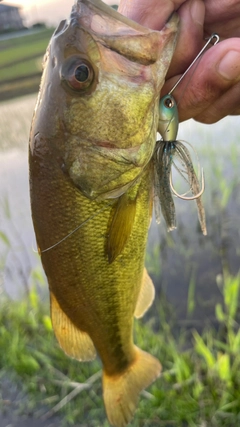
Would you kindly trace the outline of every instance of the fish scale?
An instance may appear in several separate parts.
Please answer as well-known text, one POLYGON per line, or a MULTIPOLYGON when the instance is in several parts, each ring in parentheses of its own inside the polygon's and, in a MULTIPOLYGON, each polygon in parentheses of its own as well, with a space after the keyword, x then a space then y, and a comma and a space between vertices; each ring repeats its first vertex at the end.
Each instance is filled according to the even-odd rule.
MULTIPOLYGON (((125 325, 128 318, 132 321, 143 272, 149 217, 145 214, 149 209, 151 183, 149 167, 140 181, 135 221, 131 235, 123 251, 113 264, 109 265, 106 253, 105 242, 109 226, 109 218, 112 208, 111 206, 100 213, 72 236, 51 250, 42 254, 42 260, 49 284, 50 289, 54 294, 63 310, 80 329, 87 331, 94 341, 102 360, 109 358, 113 343, 119 347, 116 338, 123 329, 125 334, 121 342, 131 342, 132 329, 125 325), (95 336, 95 332, 98 328, 99 321, 104 332, 95 336), (86 322, 89 317, 88 313, 91 313, 91 329, 86 322), (76 309, 73 313, 73 301, 77 308, 81 307, 81 313, 76 309), (57 276, 58 286, 54 285, 57 276), (96 342, 99 335, 100 343, 96 342)), ((35 204, 33 203, 32 211, 34 220, 37 224, 36 229, 36 237, 43 250, 62 238, 66 232, 70 232, 73 228, 85 218, 89 218, 97 211, 101 209, 106 202, 97 203, 86 199, 73 185, 67 176, 60 171, 57 162, 53 168, 52 154, 49 155, 49 168, 47 168, 47 160, 45 156, 45 170, 40 168, 32 187, 31 192, 38 200, 38 205, 47 206, 51 203, 52 207, 50 213, 47 209, 42 212, 34 209, 35 204), (64 199, 68 203, 63 203, 64 199), (61 212, 61 216, 56 214, 61 212), (68 225, 66 231, 66 221, 68 225), (46 218, 43 217, 44 211, 46 218)), ((35 166, 33 173, 37 173, 35 166)))

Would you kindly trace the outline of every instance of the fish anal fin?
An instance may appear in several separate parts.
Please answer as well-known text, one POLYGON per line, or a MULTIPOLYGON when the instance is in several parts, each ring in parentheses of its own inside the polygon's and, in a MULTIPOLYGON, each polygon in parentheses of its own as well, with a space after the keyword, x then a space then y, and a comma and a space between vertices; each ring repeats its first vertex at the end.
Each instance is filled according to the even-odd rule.
POLYGON ((107 244, 107 250, 108 260, 111 264, 123 250, 130 236, 134 222, 136 210, 136 198, 132 199, 126 193, 119 198, 117 205, 116 205, 109 232, 107 244))
POLYGON ((152 304, 153 301, 155 296, 155 289, 152 281, 145 267, 144 269, 142 283, 142 284, 137 302, 135 310, 134 315, 137 318, 141 318, 152 304))
POLYGON ((160 375, 161 369, 161 365, 159 361, 149 354, 141 350, 137 347, 135 347, 136 352, 136 356, 135 360, 126 371, 117 376, 109 376, 103 370, 103 394, 105 407, 110 424, 115 427, 124 427, 129 423, 135 412, 140 392, 147 387, 160 375))
POLYGON ((53 293, 51 293, 51 316, 53 328, 57 339, 60 346, 67 355, 80 361, 87 361, 92 360, 96 357, 96 353, 94 345, 90 337, 87 333, 82 331, 75 326, 61 308, 58 302, 53 293))

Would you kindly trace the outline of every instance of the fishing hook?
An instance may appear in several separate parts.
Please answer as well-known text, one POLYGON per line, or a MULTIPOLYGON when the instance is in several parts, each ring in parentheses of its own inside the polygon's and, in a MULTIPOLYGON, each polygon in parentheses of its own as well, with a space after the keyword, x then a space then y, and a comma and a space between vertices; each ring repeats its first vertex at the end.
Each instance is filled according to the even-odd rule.
POLYGON ((207 41, 206 43, 198 54, 192 62, 187 69, 182 75, 172 88, 168 93, 170 96, 172 93, 176 88, 188 72, 199 58, 206 49, 210 43, 211 43, 214 38, 216 39, 213 45, 215 45, 219 42, 220 38, 217 33, 213 33, 207 41))
POLYGON ((202 167, 202 188, 199 193, 195 195, 190 197, 186 197, 183 195, 181 195, 174 189, 172 181, 172 172, 170 175, 170 186, 173 193, 175 195, 179 198, 183 200, 188 200, 186 201, 198 199, 203 193, 205 189, 205 185, 203 169, 202 167))

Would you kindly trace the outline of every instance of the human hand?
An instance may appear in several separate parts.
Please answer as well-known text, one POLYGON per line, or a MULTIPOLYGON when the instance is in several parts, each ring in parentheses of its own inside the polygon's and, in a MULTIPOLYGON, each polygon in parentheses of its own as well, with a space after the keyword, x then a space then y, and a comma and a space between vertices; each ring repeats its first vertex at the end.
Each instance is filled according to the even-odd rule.
POLYGON ((180 17, 180 28, 178 42, 174 56, 166 78, 166 82, 160 95, 165 95, 170 90, 207 41, 203 39, 215 31, 220 37, 221 42, 205 52, 197 64, 182 81, 173 93, 178 103, 180 121, 191 118, 204 123, 213 123, 230 114, 240 114, 240 0, 222 0, 218 2, 214 0, 171 0, 120 0, 119 12, 147 27, 157 30, 162 28, 172 12, 176 9, 180 17))

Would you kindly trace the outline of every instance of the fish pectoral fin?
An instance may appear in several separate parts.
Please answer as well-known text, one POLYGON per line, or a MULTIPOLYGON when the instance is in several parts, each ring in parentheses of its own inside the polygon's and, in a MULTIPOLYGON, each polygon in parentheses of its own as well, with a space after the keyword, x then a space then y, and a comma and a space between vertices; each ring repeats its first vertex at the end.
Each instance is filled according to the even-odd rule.
POLYGON ((112 263, 123 250, 130 236, 134 222, 135 218, 136 208, 136 198, 132 199, 126 193, 120 197, 116 206, 109 232, 107 244, 107 252, 109 263, 112 263))
POLYGON ((90 337, 86 332, 82 331, 74 325, 68 317, 63 311, 53 293, 51 291, 50 295, 51 303, 51 316, 53 328, 57 339, 60 346, 67 355, 80 361, 86 361, 93 360, 96 356, 96 351, 93 343, 90 337))
POLYGON ((135 348, 136 356, 134 361, 127 370, 118 375, 110 376, 103 371, 103 397, 108 418, 111 425, 115 427, 125 427, 130 421, 136 409, 137 404, 140 392, 147 387, 160 375, 161 369, 161 364, 156 358, 136 347, 135 348))
POLYGON ((142 284, 137 302, 135 310, 134 315, 137 318, 141 318, 152 304, 153 301, 155 296, 155 289, 152 280, 148 274, 148 273, 145 267, 144 269, 142 283, 142 284))

